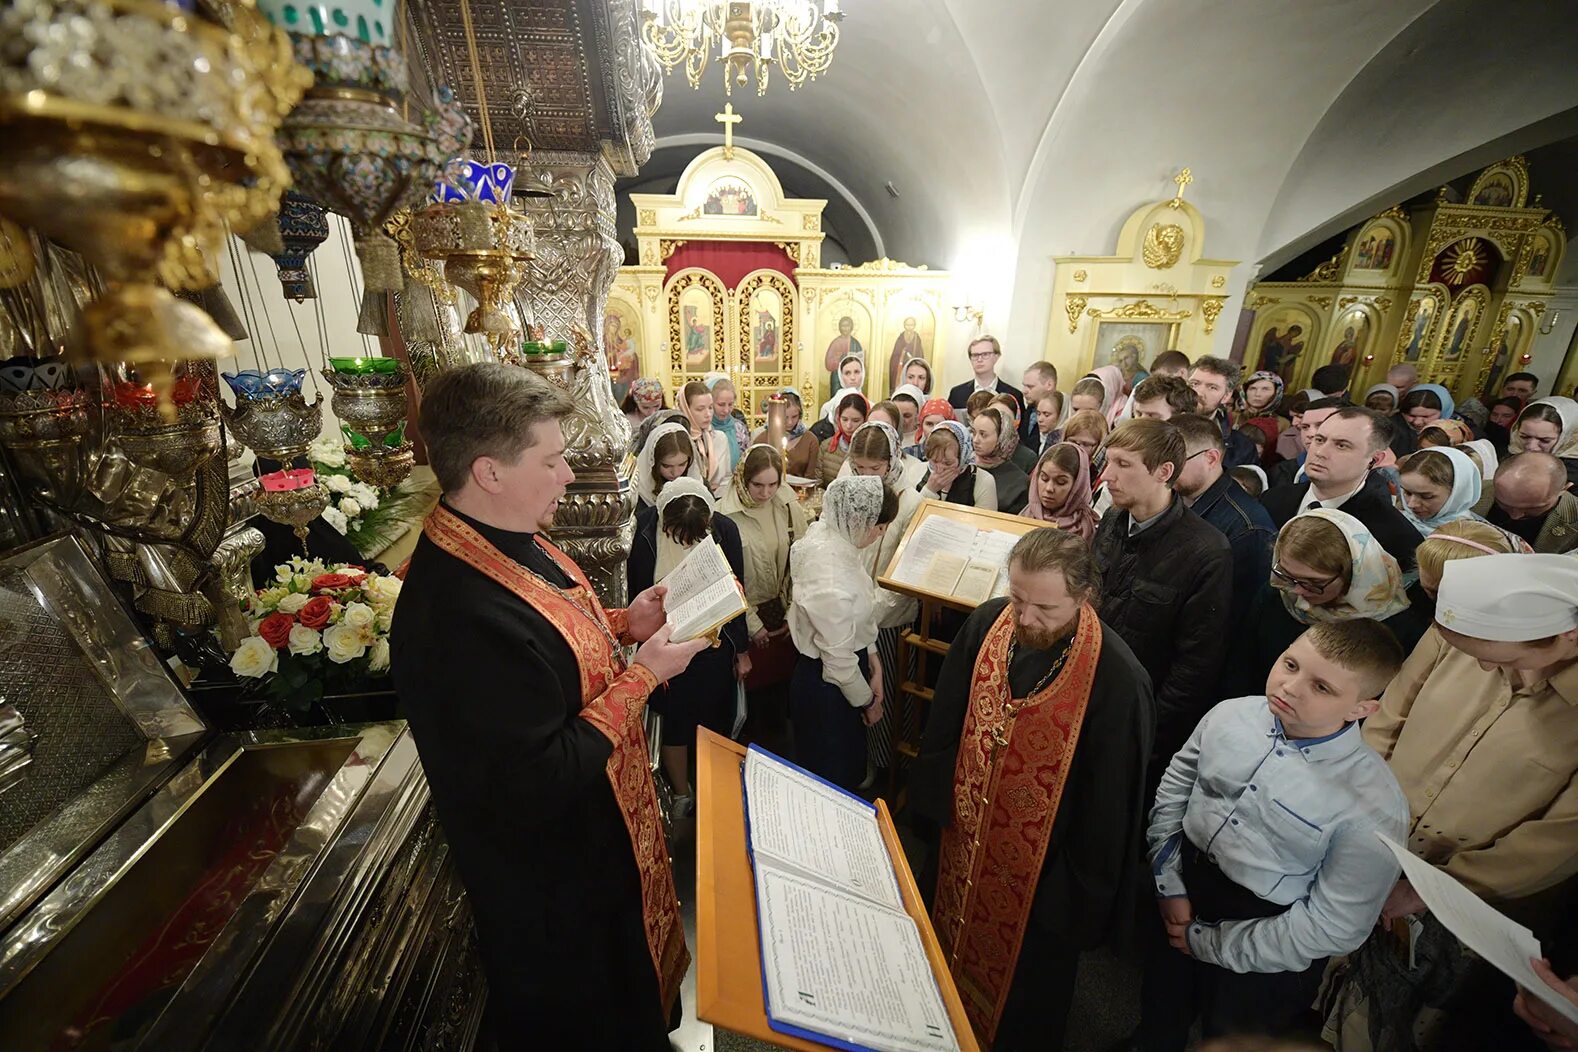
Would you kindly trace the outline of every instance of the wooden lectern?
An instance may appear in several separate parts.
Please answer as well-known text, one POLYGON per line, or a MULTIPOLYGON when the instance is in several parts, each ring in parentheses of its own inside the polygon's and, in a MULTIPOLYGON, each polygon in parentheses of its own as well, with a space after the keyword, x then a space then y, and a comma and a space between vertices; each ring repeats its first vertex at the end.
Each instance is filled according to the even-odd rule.
MULTIPOLYGON (((780 1048, 819 1052, 829 1046, 772 1031, 765 1012, 754 880, 747 848, 742 777, 746 748, 704 728, 697 729, 697 940, 696 944, 697 1017, 719 1029, 780 1048)), ((980 1051, 884 802, 876 801, 878 822, 894 868, 906 911, 916 921, 961 1050, 980 1051)), ((720 1033, 718 1048, 726 1047, 726 1038, 720 1033)))

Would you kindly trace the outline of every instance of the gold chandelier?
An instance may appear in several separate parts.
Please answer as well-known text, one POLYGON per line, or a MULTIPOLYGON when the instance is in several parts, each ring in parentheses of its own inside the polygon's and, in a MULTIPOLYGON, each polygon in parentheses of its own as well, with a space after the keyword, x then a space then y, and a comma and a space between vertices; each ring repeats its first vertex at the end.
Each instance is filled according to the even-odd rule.
POLYGON ((698 89, 716 48, 724 69, 726 94, 731 95, 734 85, 747 86, 754 71, 758 96, 766 93, 771 66, 778 65, 791 90, 827 71, 839 39, 839 23, 843 19, 839 0, 643 0, 644 36, 667 72, 683 62, 689 84, 698 89))

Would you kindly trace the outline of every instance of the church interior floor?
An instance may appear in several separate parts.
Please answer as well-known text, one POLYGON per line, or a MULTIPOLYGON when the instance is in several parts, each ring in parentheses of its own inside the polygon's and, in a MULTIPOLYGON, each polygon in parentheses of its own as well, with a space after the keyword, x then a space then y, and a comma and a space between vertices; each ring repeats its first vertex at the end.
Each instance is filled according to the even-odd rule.
MULTIPOLYGON (((1099 1052, 1132 1031, 1138 1021, 1141 972, 1137 954, 1120 954, 1106 949, 1084 955, 1078 975, 1065 1048, 1071 1052, 1099 1052)), ((693 950, 696 944, 695 882, 696 878, 696 823, 692 817, 675 823, 672 855, 687 943, 693 950)), ((695 969, 693 965, 682 987, 683 1022, 670 1036, 673 1052, 715 1052, 713 1026, 697 1019, 695 969)))

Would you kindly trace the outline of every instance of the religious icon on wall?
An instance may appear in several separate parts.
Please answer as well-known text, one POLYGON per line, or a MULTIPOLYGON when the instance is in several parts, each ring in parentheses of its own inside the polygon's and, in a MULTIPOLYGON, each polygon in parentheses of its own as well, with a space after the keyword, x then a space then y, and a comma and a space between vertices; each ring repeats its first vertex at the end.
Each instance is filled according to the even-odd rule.
POLYGON ((702 206, 702 214, 710 216, 758 216, 759 207, 750 187, 742 181, 734 178, 723 178, 712 184, 702 206))
POLYGON ((1385 270, 1390 267, 1395 246, 1395 239, 1391 230, 1381 225, 1366 232, 1356 247, 1354 269, 1359 270, 1385 270))
POLYGON ((1156 356, 1174 345, 1176 336, 1176 325, 1170 322, 1104 321, 1098 323, 1095 358, 1092 367, 1109 364, 1118 365, 1124 376, 1126 385, 1131 386, 1147 375, 1149 366, 1156 356))
POLYGON ((784 304, 779 292, 769 285, 763 285, 752 292, 749 307, 751 321, 750 340, 751 363, 754 371, 765 373, 779 372, 784 304))
POLYGON ((1551 250, 1551 241, 1541 235, 1535 242, 1524 270, 1524 277, 1543 277, 1550 260, 1551 250))
POLYGON ((1470 202, 1471 205, 1496 207, 1507 207, 1512 206, 1516 190, 1511 176, 1503 172, 1496 172, 1485 179, 1475 192, 1470 202))
POLYGON ((682 308, 682 319, 681 330, 684 341, 684 357, 686 369, 694 371, 705 370, 710 366, 712 354, 712 329, 709 317, 701 313, 701 308, 695 304, 684 304, 682 308))
POLYGON ((1477 300, 1467 298, 1462 300, 1455 313, 1454 319, 1449 330, 1450 334, 1441 352, 1441 361, 1452 362, 1461 358, 1472 336, 1475 321, 1478 314, 1479 305, 1477 300))
POLYGON ((918 304, 900 304, 895 306, 890 305, 888 316, 890 326, 894 317, 900 317, 900 327, 893 337, 887 364, 887 393, 903 383, 902 374, 905 362, 918 358, 929 362, 933 331, 933 320, 929 310, 918 304))
POLYGON ((1433 298, 1426 298, 1419 301, 1411 333, 1404 356, 1406 361, 1415 362, 1419 360, 1434 318, 1436 303, 1433 298))
POLYGON ((1339 337, 1332 351, 1328 364, 1337 365, 1346 368, 1351 376, 1353 367, 1364 354, 1371 332, 1370 318, 1367 312, 1359 309, 1352 309, 1338 322, 1339 337))
POLYGON ((1522 318, 1516 314, 1508 315, 1502 330, 1496 336, 1487 352, 1491 360, 1480 395, 1481 400, 1488 404, 1499 396, 1501 378, 1506 372, 1512 356, 1521 344, 1522 318))
POLYGON ((1307 314, 1300 310, 1283 307, 1269 312, 1259 340, 1259 370, 1273 372, 1282 377, 1285 382, 1291 383, 1300 358, 1309 342, 1315 335, 1307 314))
POLYGON ((616 401, 622 400, 630 385, 639 375, 640 363, 634 337, 634 330, 624 312, 629 308, 610 302, 605 313, 602 337, 603 349, 616 401))

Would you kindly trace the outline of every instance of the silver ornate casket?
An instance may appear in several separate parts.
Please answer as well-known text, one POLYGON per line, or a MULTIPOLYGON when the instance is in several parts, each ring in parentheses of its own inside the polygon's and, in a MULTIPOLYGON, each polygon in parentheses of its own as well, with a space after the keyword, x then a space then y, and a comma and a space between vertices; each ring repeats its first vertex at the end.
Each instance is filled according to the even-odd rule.
POLYGON ((432 807, 414 743, 404 723, 220 734, 210 732, 122 607, 79 540, 69 536, 46 540, 0 560, 0 1049, 154 1049, 470 1048, 485 997, 471 916, 432 807))

